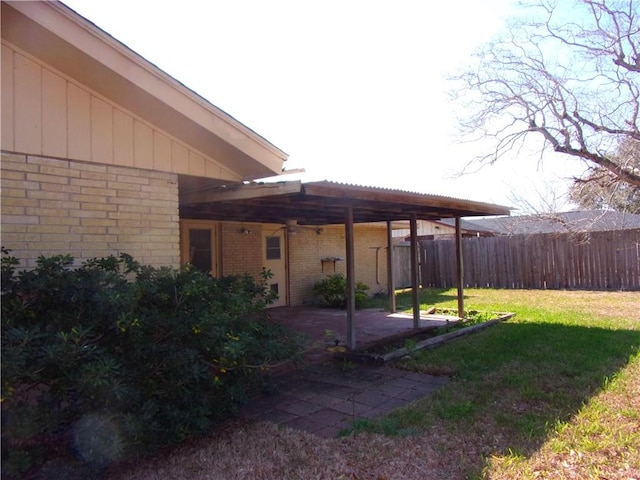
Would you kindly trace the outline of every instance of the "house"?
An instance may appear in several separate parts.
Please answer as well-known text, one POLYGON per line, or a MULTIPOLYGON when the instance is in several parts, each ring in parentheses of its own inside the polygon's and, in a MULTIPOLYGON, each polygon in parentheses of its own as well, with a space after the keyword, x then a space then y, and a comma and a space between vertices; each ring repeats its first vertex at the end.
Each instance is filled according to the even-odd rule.
MULTIPOLYGON (((547 214, 477 219, 470 219, 464 222, 465 227, 472 230, 483 231, 490 235, 544 234, 549 233, 579 233, 635 229, 640 228, 640 215, 614 211, 587 210, 589 211, 573 211, 547 214)), ((443 220, 444 223, 452 223, 447 220, 443 220)))
MULTIPOLYGON (((450 239, 454 238, 456 233, 455 222, 453 219, 442 219, 438 220, 422 220, 417 223, 417 231, 418 239, 422 240, 445 239, 450 239)), ((493 236, 494 232, 475 223, 466 219, 461 219, 460 224, 462 237, 493 236)), ((410 235, 409 224, 406 222, 394 222, 393 236, 397 245, 408 240, 410 235)))
MULTIPOLYGON (((460 219, 462 237, 487 237, 499 235, 523 235, 554 233, 581 233, 605 231, 636 229, 640 228, 640 215, 615 211, 588 210, 590 211, 574 211, 546 214, 468 219, 460 219)), ((454 238, 455 234, 455 223, 453 219, 442 219, 440 220, 427 220, 419 221, 417 225, 417 232, 419 240, 442 240, 454 238)), ((396 243, 400 243, 409 238, 409 227, 407 222, 394 222, 393 236, 396 243)))
MULTIPOLYGON (((461 221, 464 236, 526 235, 554 233, 581 233, 607 231, 636 229, 640 228, 640 215, 615 211, 589 210, 585 211, 574 211, 544 214, 468 219, 461 221)), ((450 219, 444 219, 437 222, 422 222, 431 225, 439 225, 445 234, 449 234, 454 227, 454 222, 450 219)))
POLYGON ((369 285, 371 291, 386 291, 390 284, 387 273, 388 222, 398 220, 436 219, 509 214, 506 207, 451 198, 329 182, 258 182, 254 180, 282 174, 286 153, 149 62, 60 2, 1 2, 2 32, 2 244, 30 268, 39 255, 71 253, 78 261, 126 252, 144 264, 175 267, 188 262, 214 275, 258 274, 266 267, 274 273, 269 286, 279 294, 278 305, 299 305, 309 301, 313 284, 330 273, 343 273, 369 285))

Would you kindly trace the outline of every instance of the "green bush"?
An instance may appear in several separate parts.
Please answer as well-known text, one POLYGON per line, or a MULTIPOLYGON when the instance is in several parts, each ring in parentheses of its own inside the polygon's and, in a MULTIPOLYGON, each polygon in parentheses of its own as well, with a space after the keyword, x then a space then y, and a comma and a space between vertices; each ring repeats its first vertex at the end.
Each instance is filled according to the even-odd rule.
POLYGON ((179 270, 141 266, 128 255, 91 260, 74 269, 71 256, 40 257, 34 270, 17 272, 17 259, 4 255, 2 261, 2 475, 16 476, 51 459, 73 455, 85 468, 98 469, 116 460, 160 446, 179 442, 189 436, 204 433, 225 419, 261 385, 265 372, 272 363, 295 358, 301 352, 301 340, 281 327, 268 322, 265 307, 273 299, 266 284, 270 273, 264 270, 262 283, 247 275, 212 279, 188 266, 179 270))
MULTIPOLYGON (((347 287, 346 278, 341 274, 334 274, 314 284, 312 292, 314 296, 318 297, 322 306, 333 308, 346 308, 347 302, 347 287)), ((368 286, 361 282, 356 282, 355 301, 356 308, 361 308, 365 306, 368 298, 367 292, 368 286)))

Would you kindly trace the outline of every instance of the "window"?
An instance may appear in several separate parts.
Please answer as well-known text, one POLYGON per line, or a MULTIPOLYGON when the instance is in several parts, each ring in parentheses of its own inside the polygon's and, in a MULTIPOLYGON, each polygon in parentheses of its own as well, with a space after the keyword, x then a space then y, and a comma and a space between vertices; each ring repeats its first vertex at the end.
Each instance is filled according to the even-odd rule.
POLYGON ((198 269, 206 273, 210 273, 212 269, 212 256, 211 233, 211 229, 189 229, 189 262, 198 269))
POLYGON ((281 260, 281 239, 278 235, 273 237, 266 237, 266 260, 281 260))

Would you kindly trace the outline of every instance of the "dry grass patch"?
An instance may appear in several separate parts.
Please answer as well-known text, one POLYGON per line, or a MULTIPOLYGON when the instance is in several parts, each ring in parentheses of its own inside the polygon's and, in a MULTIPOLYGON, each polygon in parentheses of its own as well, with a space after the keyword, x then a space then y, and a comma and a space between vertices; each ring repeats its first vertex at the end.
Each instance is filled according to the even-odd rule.
MULTIPOLYGON (((443 454, 444 445, 431 443, 428 437, 391 438, 373 434, 366 434, 335 439, 321 439, 311 434, 264 423, 239 425, 221 434, 178 449, 166 457, 158 457, 143 464, 125 469, 111 476, 109 480, 185 480, 224 479, 249 480, 300 479, 401 480, 428 479, 439 480, 461 478, 462 472, 451 472, 451 458, 443 454)), ((457 461, 462 453, 453 449, 453 460, 457 461)))

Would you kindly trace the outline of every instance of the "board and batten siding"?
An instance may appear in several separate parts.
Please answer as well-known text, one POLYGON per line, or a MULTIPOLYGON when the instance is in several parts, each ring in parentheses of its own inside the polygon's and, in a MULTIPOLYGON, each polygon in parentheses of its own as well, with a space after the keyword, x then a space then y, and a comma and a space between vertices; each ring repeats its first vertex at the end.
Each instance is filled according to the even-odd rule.
MULTIPOLYGON (((429 221, 422 220, 418 220, 417 225, 417 236, 438 235, 455 235, 455 227, 440 223, 440 224, 429 221)), ((394 229, 393 234, 394 238, 406 238, 410 236, 410 228, 404 229, 394 229)))
POLYGON ((214 159, 204 155, 103 97, 39 61, 7 42, 3 41, 1 54, 2 66, 2 150, 8 152, 85 161, 105 165, 113 165, 210 178, 235 181, 240 179, 214 159))
POLYGON ((236 176, 212 159, 190 148, 161 130, 3 40, 1 56, 2 66, 2 163, 2 244, 28 268, 34 267, 39 255, 72 254, 78 263, 91 258, 128 253, 143 264, 176 267, 180 264, 178 174, 235 180, 236 176))

